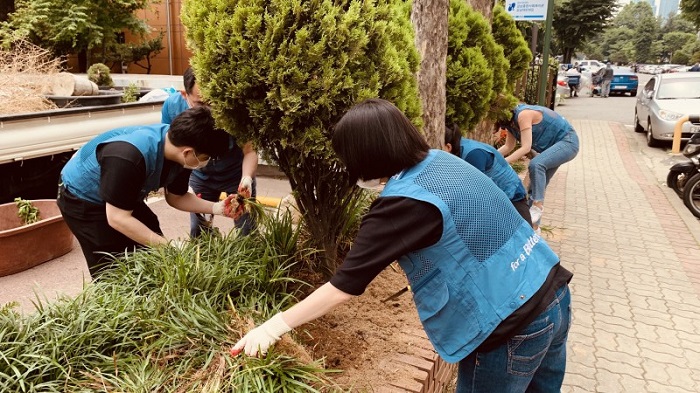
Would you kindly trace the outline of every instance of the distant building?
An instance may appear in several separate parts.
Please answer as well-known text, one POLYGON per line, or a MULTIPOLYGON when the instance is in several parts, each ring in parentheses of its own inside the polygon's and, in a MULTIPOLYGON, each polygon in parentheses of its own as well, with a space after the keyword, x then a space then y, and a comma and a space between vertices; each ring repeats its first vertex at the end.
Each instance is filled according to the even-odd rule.
POLYGON ((668 18, 669 14, 677 14, 679 11, 679 4, 680 0, 621 0, 620 3, 624 5, 630 2, 635 3, 639 2, 644 1, 650 4, 655 16, 659 18, 666 19, 668 18))
POLYGON ((656 16, 664 19, 668 18, 670 14, 678 14, 679 10, 679 0, 660 0, 658 11, 656 16))

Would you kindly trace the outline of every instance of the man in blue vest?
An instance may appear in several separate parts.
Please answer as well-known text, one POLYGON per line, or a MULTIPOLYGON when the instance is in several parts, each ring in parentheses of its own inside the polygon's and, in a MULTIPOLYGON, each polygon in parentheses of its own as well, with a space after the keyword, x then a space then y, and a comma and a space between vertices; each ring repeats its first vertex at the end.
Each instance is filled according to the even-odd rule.
POLYGON ((191 212, 225 215, 233 217, 238 205, 233 196, 217 203, 203 200, 188 191, 188 181, 191 171, 205 166, 210 159, 225 153, 229 136, 224 130, 216 129, 209 108, 199 107, 185 111, 173 120, 172 125, 162 124, 118 128, 99 135, 78 150, 61 172, 61 182, 59 186, 58 205, 67 224, 80 243, 93 278, 104 269, 109 261, 104 254, 117 254, 136 248, 165 244, 169 241, 164 237, 157 217, 144 202, 148 194, 163 187, 167 203, 179 210, 191 212))
MULTIPOLYGON (((217 201, 223 191, 229 195, 238 194, 246 198, 255 197, 256 193, 255 173, 257 169, 258 157, 251 143, 246 143, 241 149, 233 137, 229 137, 227 144, 228 148, 227 152, 217 159, 210 161, 206 167, 192 171, 189 184, 196 195, 208 201, 217 201)), ((180 113, 189 108, 206 105, 202 97, 192 68, 188 68, 183 75, 184 91, 171 95, 164 103, 162 110, 162 123, 169 124, 180 113)), ((191 223, 190 232, 191 237, 197 237, 204 231, 211 231, 213 217, 205 214, 191 213, 190 218, 191 223)), ((249 233, 254 224, 253 218, 245 212, 241 217, 235 220, 235 225, 245 236, 249 233)))

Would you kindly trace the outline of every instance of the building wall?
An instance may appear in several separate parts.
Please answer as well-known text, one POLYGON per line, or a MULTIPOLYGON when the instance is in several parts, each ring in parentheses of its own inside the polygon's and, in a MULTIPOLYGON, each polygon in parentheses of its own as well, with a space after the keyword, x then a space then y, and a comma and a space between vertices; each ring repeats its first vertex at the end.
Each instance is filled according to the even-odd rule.
MULTIPOLYGON (((151 74, 172 75, 182 75, 189 64, 191 53, 186 45, 185 36, 185 29, 180 20, 180 12, 182 5, 182 0, 161 0, 156 4, 152 4, 149 9, 138 11, 137 15, 140 19, 145 19, 153 31, 148 38, 156 38, 161 31, 165 33, 162 42, 163 48, 160 53, 151 57, 151 74), (170 19, 168 24, 168 15, 170 19)), ((126 69, 126 73, 146 74, 147 70, 131 63, 126 69)), ((69 71, 77 72, 78 68, 77 56, 69 56, 67 63, 69 71)), ((127 42, 134 41, 139 41, 139 38, 127 34, 125 38, 127 42)), ((117 73, 123 71, 116 68, 111 71, 117 73)), ((145 61, 140 62, 145 65, 145 61)))
MULTIPOLYGON (((151 10, 139 11, 138 16, 148 21, 148 23, 154 30, 152 37, 157 36, 160 31, 166 32, 163 38, 163 43, 164 49, 157 55, 151 59, 152 67, 151 74, 181 75, 189 65, 189 60, 191 53, 186 45, 185 36, 185 29, 180 20, 182 0, 162 0, 157 4, 153 5, 151 10), (170 18, 170 23, 168 23, 168 15, 170 18)), ((132 73, 145 73, 145 70, 137 66, 130 65, 127 72, 132 73)))

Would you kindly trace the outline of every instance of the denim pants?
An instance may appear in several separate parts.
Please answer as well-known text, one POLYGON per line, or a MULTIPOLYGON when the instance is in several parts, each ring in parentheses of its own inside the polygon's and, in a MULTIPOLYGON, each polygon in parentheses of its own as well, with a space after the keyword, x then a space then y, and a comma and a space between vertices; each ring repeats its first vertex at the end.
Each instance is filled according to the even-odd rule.
POLYGON ((457 393, 478 393, 483 392, 506 393, 539 393, 560 392, 565 372, 566 362, 566 343, 570 325, 571 313, 571 299, 567 284, 556 291, 555 300, 529 325, 502 345, 489 352, 474 352, 460 362, 458 368, 457 393))
MULTIPOLYGON (((193 238, 199 237, 203 232, 212 232, 212 227, 211 225, 213 216, 210 214, 190 213, 190 236, 193 238)), ((221 190, 213 189, 209 187, 205 184, 200 182, 190 181, 190 185, 195 193, 205 200, 215 202, 219 201, 221 190)), ((254 221, 251 215, 246 212, 234 222, 235 227, 245 236, 249 234, 255 225, 254 221)), ((223 190, 228 194, 235 193, 236 189, 223 190)), ((256 182, 254 178, 253 183, 253 196, 255 196, 256 182)))
POLYGON ((603 80, 601 83, 601 97, 608 97, 610 92, 611 82, 613 81, 609 80, 603 80))
POLYGON ((530 183, 530 201, 544 201, 545 190, 550 180, 559 167, 563 164, 573 159, 577 154, 579 150, 579 140, 573 128, 566 136, 542 152, 531 160, 528 166, 530 183))

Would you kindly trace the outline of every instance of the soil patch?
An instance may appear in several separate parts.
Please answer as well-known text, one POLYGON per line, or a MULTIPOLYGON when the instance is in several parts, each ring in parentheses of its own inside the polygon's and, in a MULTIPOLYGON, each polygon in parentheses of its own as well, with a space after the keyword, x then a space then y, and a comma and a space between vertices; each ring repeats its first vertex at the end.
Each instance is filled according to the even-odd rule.
POLYGON ((306 345, 309 352, 313 358, 325 358, 326 368, 341 370, 342 372, 330 375, 330 379, 345 389, 365 392, 388 390, 393 384, 411 379, 413 369, 395 360, 402 354, 413 355, 419 352, 425 353, 428 342, 421 326, 410 292, 406 292, 396 299, 388 302, 382 301, 408 285, 406 278, 398 265, 392 265, 381 273, 368 287, 365 293, 311 323, 305 325, 298 329, 297 338, 306 345))

